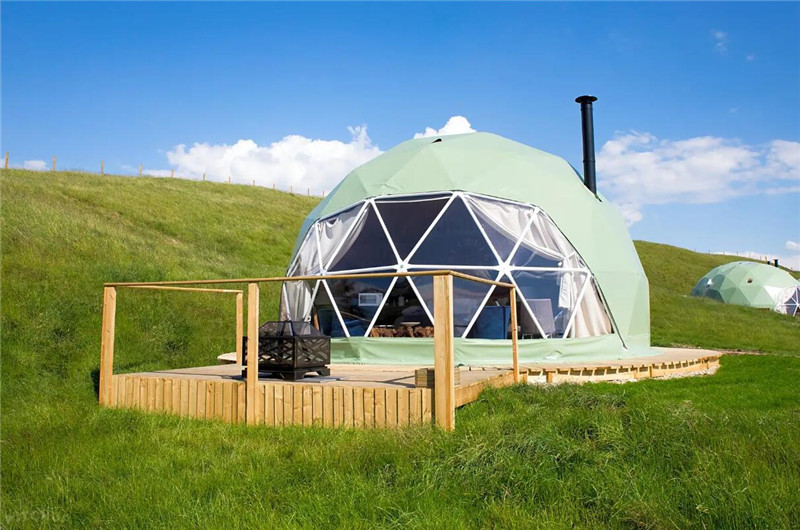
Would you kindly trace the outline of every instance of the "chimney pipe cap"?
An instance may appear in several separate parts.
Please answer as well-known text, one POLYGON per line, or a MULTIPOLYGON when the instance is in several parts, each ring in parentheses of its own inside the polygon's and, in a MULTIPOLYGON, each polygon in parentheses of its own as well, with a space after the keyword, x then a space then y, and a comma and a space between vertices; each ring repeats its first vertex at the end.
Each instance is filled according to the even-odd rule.
POLYGON ((591 103, 595 101, 597 101, 598 98, 594 96, 588 95, 584 95, 576 98, 575 101, 577 103, 591 103))

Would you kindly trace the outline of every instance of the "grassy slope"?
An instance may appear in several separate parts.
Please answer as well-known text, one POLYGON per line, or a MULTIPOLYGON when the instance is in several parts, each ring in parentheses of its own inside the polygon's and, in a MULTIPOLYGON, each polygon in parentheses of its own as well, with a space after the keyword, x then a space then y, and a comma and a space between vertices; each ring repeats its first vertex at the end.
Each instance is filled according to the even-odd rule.
POLYGON ((636 247, 650 282, 651 300, 651 329, 653 345, 666 346, 694 346, 725 349, 756 350, 773 353, 796 354, 800 348, 800 319, 779 314, 769 311, 724 304, 712 300, 691 297, 689 293, 700 278, 713 268, 722 264, 743 259, 735 257, 698 253, 676 247, 648 242, 636 241, 636 247))
MULTIPOLYGON (((800 480, 799 402, 796 390, 800 360, 790 357, 725 357, 721 372, 711 378, 546 389, 520 388, 488 393, 458 413, 458 430, 453 436, 426 429, 391 432, 251 428, 96 408, 94 391, 99 345, 99 316, 102 281, 269 275, 282 272, 302 216, 313 207, 314 200, 247 187, 157 179, 125 179, 77 174, 6 171, 2 175, 2 504, 0 522, 4 527, 73 524, 111 526, 261 525, 418 526, 647 526, 786 526, 799 519, 795 487, 800 480)), ((757 349, 797 355, 800 333, 795 322, 768 312, 727 307, 682 296, 705 271, 727 259, 641 242, 637 245, 651 281, 654 343, 757 349)), ((232 349, 233 301, 218 296, 124 291, 119 298, 117 369, 127 370, 208 363, 218 351, 232 349)), ((263 311, 275 312, 276 295, 266 292, 263 311)))

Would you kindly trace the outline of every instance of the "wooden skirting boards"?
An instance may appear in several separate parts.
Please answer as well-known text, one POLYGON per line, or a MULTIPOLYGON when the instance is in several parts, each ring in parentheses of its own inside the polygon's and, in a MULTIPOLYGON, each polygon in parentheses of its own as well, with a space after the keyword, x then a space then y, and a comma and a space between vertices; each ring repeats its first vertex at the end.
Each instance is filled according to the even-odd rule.
POLYGON ((719 366, 719 356, 705 356, 692 359, 688 359, 647 364, 638 363, 629 365, 622 364, 613 366, 587 366, 542 368, 532 367, 528 368, 528 376, 532 382, 543 383, 571 383, 613 381, 630 381, 658 377, 696 373, 719 366))
MULTIPOLYGON (((514 373, 510 371, 470 384, 456 387, 455 394, 455 406, 459 407, 477 400, 480 394, 485 388, 494 387, 502 387, 514 385, 514 373)), ((528 373, 521 373, 521 383, 528 383, 528 373)))
MULTIPOLYGON (((432 391, 428 389, 406 388, 366 388, 347 386, 332 386, 304 384, 280 384, 258 383, 256 390, 255 422, 270 425, 314 425, 365 428, 398 427, 430 423, 433 418, 432 391)), ((175 414, 188 417, 222 420, 229 423, 245 422, 246 414, 245 382, 241 381, 196 379, 127 375, 114 375, 112 406, 175 414)))

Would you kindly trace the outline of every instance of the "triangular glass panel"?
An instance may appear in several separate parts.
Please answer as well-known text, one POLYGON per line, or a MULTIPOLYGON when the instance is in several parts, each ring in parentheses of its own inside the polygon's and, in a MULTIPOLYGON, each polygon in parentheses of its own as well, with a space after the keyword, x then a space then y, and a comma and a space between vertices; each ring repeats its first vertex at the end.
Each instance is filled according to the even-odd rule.
POLYGON ((537 330, 534 326, 526 326, 526 322, 521 322, 523 335, 544 332, 546 337, 562 337, 576 304, 578 295, 587 275, 582 272, 531 271, 512 271, 512 275, 521 292, 525 304, 534 314, 539 324, 541 329, 537 330))
MULTIPOLYGON (((474 316, 483 303, 484 299, 491 288, 491 285, 461 278, 453 277, 453 302, 454 336, 459 337, 463 335, 474 316)), ((434 306, 433 293, 433 276, 419 276, 412 279, 429 310, 433 313, 434 306)), ((486 279, 495 280, 497 272, 493 270, 461 270, 453 269, 459 272, 486 279)))
MULTIPOLYGON (((468 331, 467 338, 498 339, 510 338, 511 324, 510 290, 508 288, 496 286, 492 291, 485 304, 477 315, 468 331)), ((512 283, 508 277, 504 276, 497 280, 506 283, 512 283)), ((518 299, 517 307, 518 313, 521 306, 518 299)))
POLYGON ((333 217, 318 221, 316 225, 318 229, 320 250, 322 263, 327 265, 337 250, 341 242, 349 232, 350 228, 356 220, 364 204, 360 203, 355 206, 348 209, 340 213, 333 217))
POLYGON ((398 337, 396 336, 433 337, 433 327, 429 318, 407 278, 403 277, 398 277, 396 282, 385 302, 370 335, 379 337, 383 336, 398 337))
POLYGON ((397 259, 388 241, 375 212, 370 205, 366 212, 354 226, 347 239, 339 250, 328 270, 338 271, 397 265, 397 259))
POLYGON ((566 253, 572 250, 572 248, 557 228, 540 214, 525 231, 519 246, 510 260, 510 265, 518 267, 546 267, 551 268, 564 266, 569 266, 569 262, 565 265, 566 253), (566 243, 566 249, 562 245, 566 243))
POLYGON ((481 225, 494 248, 503 262, 507 260, 513 249, 516 243, 516 238, 519 235, 513 236, 508 232, 495 227, 492 223, 487 222, 485 219, 481 219, 481 225))
POLYGON ((303 243, 298 251, 294 262, 288 273, 289 276, 314 275, 320 273, 318 248, 316 236, 317 226, 312 225, 303 243))
POLYGON ((401 259, 405 259, 442 209, 447 202, 447 198, 419 198, 415 200, 400 200, 376 201, 376 205, 386 226, 390 236, 399 254, 401 259))
POLYGON ((346 336, 342 327, 331 300, 325 287, 325 281, 321 281, 316 294, 313 304, 314 310, 312 320, 324 334, 333 337, 344 337, 346 336))
POLYGON ((479 265, 494 266, 498 265, 497 259, 490 248, 475 222, 461 199, 457 197, 448 207, 415 253, 408 260, 413 264, 437 265, 447 267, 462 265, 479 265))
POLYGON ((282 297, 285 309, 285 318, 289 320, 298 321, 310 321, 312 313, 312 297, 317 281, 288 281, 283 283, 283 290, 282 297))
POLYGON ((563 258, 558 250, 551 250, 542 246, 541 238, 535 237, 536 230, 531 227, 525 230, 525 234, 510 261, 510 265, 516 267, 537 267, 556 268, 562 266, 563 258))
POLYGON ((492 245, 503 262, 507 260, 520 236, 533 214, 533 209, 527 206, 514 204, 503 201, 489 199, 469 195, 466 200, 474 212, 492 245))
POLYGON ((566 331, 570 338, 596 336, 608 334, 613 332, 613 328, 595 283, 588 275, 581 274, 580 276, 575 275, 579 282, 589 282, 589 284, 580 288, 584 293, 579 305, 571 315, 572 323, 571 329, 566 331))
POLYGON ((378 278, 330 279, 326 280, 350 336, 364 336, 372 320, 380 307, 392 281, 390 277, 378 278))

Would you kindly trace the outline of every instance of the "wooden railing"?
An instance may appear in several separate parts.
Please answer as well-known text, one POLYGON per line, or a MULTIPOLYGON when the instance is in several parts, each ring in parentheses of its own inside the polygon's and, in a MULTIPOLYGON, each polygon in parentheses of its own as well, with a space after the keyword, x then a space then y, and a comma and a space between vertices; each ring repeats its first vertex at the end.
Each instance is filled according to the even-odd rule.
POLYGON ((520 382, 516 302, 515 288, 513 284, 490 280, 448 270, 406 272, 256 278, 144 282, 114 282, 104 284, 99 393, 99 404, 106 406, 112 404, 114 341, 116 306, 116 293, 118 288, 132 288, 213 293, 228 293, 236 295, 236 335, 237 363, 242 364, 243 304, 243 290, 199 287, 184 287, 188 285, 203 285, 248 284, 247 340, 246 422, 252 424, 258 422, 255 405, 258 380, 259 283, 295 281, 422 276, 433 276, 434 312, 434 418, 437 425, 446 430, 454 430, 456 405, 454 369, 453 277, 503 287, 509 289, 512 337, 512 369, 514 382, 520 382))

